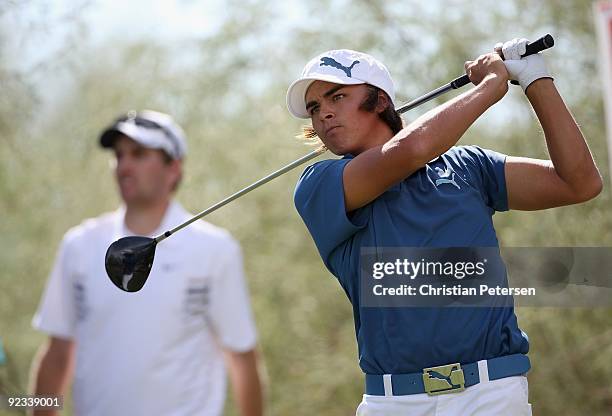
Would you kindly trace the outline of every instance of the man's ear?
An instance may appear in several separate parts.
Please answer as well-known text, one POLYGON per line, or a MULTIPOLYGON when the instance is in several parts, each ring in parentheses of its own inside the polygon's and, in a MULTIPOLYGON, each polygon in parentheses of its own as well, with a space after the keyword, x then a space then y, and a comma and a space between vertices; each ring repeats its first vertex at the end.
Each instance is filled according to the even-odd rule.
POLYGON ((183 173, 182 172, 182 160, 178 159, 173 159, 170 163, 171 166, 174 173, 179 174, 183 173))
POLYGON ((375 110, 377 114, 379 114, 386 110, 391 104, 390 100, 389 100, 387 95, 383 92, 382 91, 378 91, 378 97, 377 104, 375 110))
POLYGON ((175 190, 182 179, 182 160, 174 159, 172 161, 171 159, 169 166, 171 170, 173 179, 172 182, 172 188, 173 192, 175 190))

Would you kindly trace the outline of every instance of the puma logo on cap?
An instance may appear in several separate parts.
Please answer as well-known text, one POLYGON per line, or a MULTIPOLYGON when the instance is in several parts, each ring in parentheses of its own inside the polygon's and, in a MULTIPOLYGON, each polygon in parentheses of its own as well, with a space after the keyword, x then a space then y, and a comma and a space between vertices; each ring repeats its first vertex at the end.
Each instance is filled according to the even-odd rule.
POLYGON ((322 57, 321 60, 320 66, 330 66, 341 70, 345 72, 347 76, 348 77, 352 77, 351 73, 354 66, 360 62, 359 60, 355 60, 349 67, 344 66, 331 57, 322 57))

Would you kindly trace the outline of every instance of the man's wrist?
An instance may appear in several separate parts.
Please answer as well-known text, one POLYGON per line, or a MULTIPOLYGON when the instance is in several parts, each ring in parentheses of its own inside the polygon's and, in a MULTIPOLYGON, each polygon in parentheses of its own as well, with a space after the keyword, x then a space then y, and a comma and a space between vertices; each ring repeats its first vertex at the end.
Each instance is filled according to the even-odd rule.
POLYGON ((506 93, 508 89, 508 79, 495 73, 491 73, 486 76, 481 83, 477 86, 489 99, 489 106, 494 104, 502 98, 506 93))
POLYGON ((543 77, 538 79, 537 79, 529 84, 525 89, 525 93, 528 97, 539 94, 548 90, 550 90, 550 88, 554 88, 554 83, 552 77, 543 77))

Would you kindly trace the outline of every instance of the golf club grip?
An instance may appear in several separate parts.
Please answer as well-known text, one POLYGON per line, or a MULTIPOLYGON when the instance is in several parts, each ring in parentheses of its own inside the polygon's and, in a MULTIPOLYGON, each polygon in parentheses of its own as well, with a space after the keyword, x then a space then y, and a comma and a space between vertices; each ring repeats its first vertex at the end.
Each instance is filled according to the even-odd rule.
MULTIPOLYGON (((521 56, 523 57, 535 54, 541 51, 545 50, 554 46, 554 39, 551 34, 546 34, 535 41, 530 43, 526 45, 526 52, 521 56)), ((457 89, 462 87, 470 83, 469 77, 465 74, 457 78, 450 82, 452 88, 457 89)))
POLYGON ((538 53, 539 52, 545 50, 554 46, 554 38, 549 34, 544 35, 546 36, 541 37, 535 41, 527 44, 526 46, 526 50, 525 54, 521 55, 523 57, 538 53))

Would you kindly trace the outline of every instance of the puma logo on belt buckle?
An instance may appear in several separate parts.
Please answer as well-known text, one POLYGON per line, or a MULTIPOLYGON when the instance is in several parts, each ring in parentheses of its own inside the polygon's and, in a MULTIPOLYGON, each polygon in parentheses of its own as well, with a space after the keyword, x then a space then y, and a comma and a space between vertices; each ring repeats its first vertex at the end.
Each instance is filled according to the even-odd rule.
POLYGON ((428 368, 423 369, 423 380, 425 391, 430 395, 459 392, 465 390, 465 380, 463 371, 459 363, 458 363, 441 366, 428 368))

